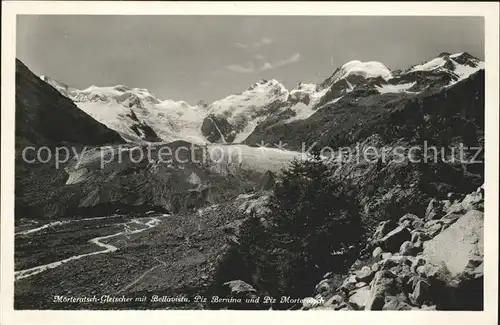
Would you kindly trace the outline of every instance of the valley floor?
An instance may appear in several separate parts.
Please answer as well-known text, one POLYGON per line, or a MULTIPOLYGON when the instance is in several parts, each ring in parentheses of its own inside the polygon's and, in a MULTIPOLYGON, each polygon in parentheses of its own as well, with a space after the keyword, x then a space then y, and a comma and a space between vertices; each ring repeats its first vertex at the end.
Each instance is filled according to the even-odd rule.
POLYGON ((157 214, 137 217, 123 216, 113 216, 56 222, 45 225, 19 227, 16 231, 15 271, 15 309, 164 309, 203 308, 191 298, 208 287, 209 277, 215 266, 215 260, 225 248, 225 236, 222 229, 227 220, 223 218, 205 218, 203 213, 194 213, 188 216, 157 214), (154 296, 187 297, 180 302, 161 301, 169 299, 155 299, 154 296), (123 299, 112 299, 119 296, 123 299))

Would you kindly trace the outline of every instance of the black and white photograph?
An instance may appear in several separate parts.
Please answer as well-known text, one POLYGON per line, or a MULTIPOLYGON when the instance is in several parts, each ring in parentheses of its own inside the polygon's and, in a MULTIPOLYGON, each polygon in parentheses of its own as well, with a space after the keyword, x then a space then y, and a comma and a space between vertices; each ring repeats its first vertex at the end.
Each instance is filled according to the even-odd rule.
POLYGON ((485 18, 481 16, 387 15, 275 15, 271 13, 259 15, 18 14, 15 19, 15 97, 12 171, 14 216, 1 214, 13 223, 13 307, 15 311, 150 310, 362 311, 485 311, 485 201, 488 194, 485 166, 498 169, 498 161, 486 163, 485 139, 498 139, 498 130, 487 129, 485 77, 490 67, 486 58, 485 18))

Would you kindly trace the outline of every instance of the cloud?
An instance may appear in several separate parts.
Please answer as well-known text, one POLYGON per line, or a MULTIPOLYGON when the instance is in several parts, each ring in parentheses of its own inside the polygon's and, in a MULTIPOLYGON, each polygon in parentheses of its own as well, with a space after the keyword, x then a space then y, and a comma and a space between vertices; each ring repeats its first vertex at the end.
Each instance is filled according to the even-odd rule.
POLYGON ((253 73, 258 70, 261 71, 271 70, 291 64, 295 63, 301 60, 300 53, 295 53, 286 59, 277 61, 272 63, 264 61, 264 55, 258 54, 253 57, 256 61, 260 61, 264 63, 258 69, 253 61, 248 61, 241 64, 233 64, 226 66, 226 70, 227 69, 233 72, 240 73, 253 73))
POLYGON ((261 71, 270 70, 298 62, 301 58, 300 53, 296 53, 289 57, 289 58, 272 63, 268 62, 265 62, 260 68, 261 71))
POLYGON ((243 49, 247 49, 249 46, 247 44, 239 43, 234 43, 233 46, 239 48, 243 49))
POLYGON ((251 73, 255 72, 255 68, 253 63, 251 62, 246 62, 243 64, 234 64, 226 66, 227 69, 234 72, 239 73, 251 73))
POLYGON ((240 42, 232 44, 234 45, 232 46, 242 49, 253 49, 260 48, 262 47, 273 43, 273 40, 269 39, 270 38, 263 37, 263 38, 250 44, 245 44, 240 42))

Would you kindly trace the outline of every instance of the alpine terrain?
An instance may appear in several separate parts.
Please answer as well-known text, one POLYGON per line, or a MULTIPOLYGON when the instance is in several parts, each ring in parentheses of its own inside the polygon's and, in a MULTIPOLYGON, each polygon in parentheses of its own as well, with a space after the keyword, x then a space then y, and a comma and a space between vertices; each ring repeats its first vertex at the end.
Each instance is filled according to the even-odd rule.
POLYGON ((393 71, 380 62, 350 61, 335 69, 327 79, 312 83, 300 83, 288 90, 279 80, 259 80, 240 92, 207 104, 161 99, 148 90, 120 85, 94 85, 79 90, 47 76, 37 76, 16 59, 15 256, 15 309, 281 309, 376 310, 479 310, 483 309, 484 139, 484 62, 465 52, 444 53, 403 70, 393 71))

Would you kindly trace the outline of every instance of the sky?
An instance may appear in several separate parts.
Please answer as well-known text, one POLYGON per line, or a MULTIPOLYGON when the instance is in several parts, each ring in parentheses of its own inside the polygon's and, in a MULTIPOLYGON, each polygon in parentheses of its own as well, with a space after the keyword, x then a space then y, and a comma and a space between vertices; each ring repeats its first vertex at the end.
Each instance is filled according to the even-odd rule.
POLYGON ((319 83, 332 74, 336 68, 351 60, 380 61, 390 69, 405 69, 433 58, 443 52, 468 52, 484 61, 484 19, 479 17, 300 16, 165 16, 19 15, 17 19, 17 33, 16 56, 38 75, 45 75, 78 89, 83 89, 92 85, 101 86, 122 85, 147 89, 161 99, 183 100, 195 105, 200 99, 208 103, 245 90, 260 79, 276 79, 290 89, 300 82, 319 83))

